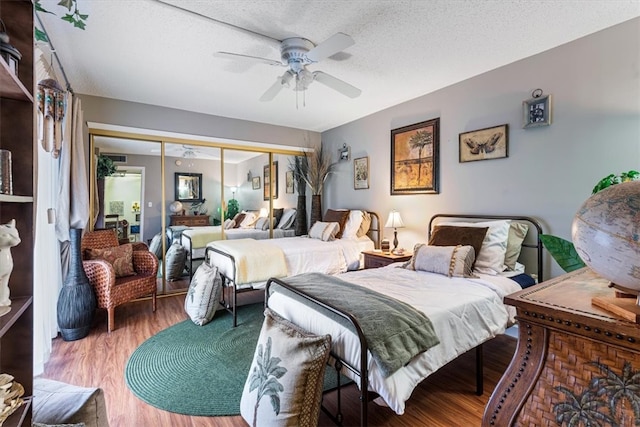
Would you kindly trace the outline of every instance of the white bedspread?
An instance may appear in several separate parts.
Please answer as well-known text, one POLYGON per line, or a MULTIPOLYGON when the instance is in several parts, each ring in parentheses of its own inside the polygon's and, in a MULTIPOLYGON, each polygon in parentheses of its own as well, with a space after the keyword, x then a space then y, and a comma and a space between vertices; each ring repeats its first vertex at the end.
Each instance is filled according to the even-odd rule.
MULTIPOLYGON (((221 226, 205 226, 201 227, 195 227, 182 231, 183 235, 181 239, 181 243, 194 259, 202 259, 204 256, 206 245, 210 242, 222 239, 222 235, 221 226), (185 235, 190 236, 192 233, 198 237, 193 240, 193 248, 191 248, 191 241, 185 235)), ((259 240, 264 240, 270 238, 269 230, 258 230, 254 228, 234 228, 225 230, 224 231, 225 240, 230 240, 248 238, 259 240)), ((291 237, 295 235, 295 229, 273 229, 273 238, 291 237)))
MULTIPOLYGON (((383 378, 378 368, 369 355, 369 389, 378 393, 385 403, 399 415, 404 413, 405 403, 419 382, 458 356, 495 336, 504 332, 506 327, 513 319, 512 314, 503 303, 503 296, 521 289, 517 283, 504 277, 482 275, 480 279, 449 278, 441 275, 397 268, 398 263, 384 268, 363 270, 339 275, 341 279, 367 287, 405 302, 424 312, 431 320, 441 343, 418 356, 406 366, 387 378, 383 378)), ((281 294, 274 294, 269 299, 269 307, 308 331, 318 334, 332 334, 332 351, 344 356, 353 366, 359 366, 359 344, 355 334, 323 315, 281 294)), ((345 370, 344 374, 355 379, 353 374, 345 370)))
MULTIPOLYGON (((288 276, 311 272, 317 272, 327 274, 335 274, 359 269, 361 265, 361 252, 367 250, 373 250, 374 244, 372 240, 366 236, 356 239, 340 239, 328 242, 306 237, 299 236, 276 239, 270 239, 269 243, 280 248, 284 254, 288 276)), ((233 267, 229 258, 214 252, 210 252, 210 264, 218 267, 221 273, 228 277, 232 277, 233 267)), ((267 280, 259 282, 237 282, 236 286, 243 287, 250 286, 256 288, 263 287, 267 280)))
POLYGON ((227 277, 233 277, 236 283, 247 283, 265 281, 272 277, 280 278, 287 275, 287 270, 284 255, 281 249, 272 244, 273 240, 266 241, 266 240, 257 241, 253 239, 238 239, 234 240, 225 240, 210 242, 209 246, 225 252, 235 258, 235 275, 227 277))

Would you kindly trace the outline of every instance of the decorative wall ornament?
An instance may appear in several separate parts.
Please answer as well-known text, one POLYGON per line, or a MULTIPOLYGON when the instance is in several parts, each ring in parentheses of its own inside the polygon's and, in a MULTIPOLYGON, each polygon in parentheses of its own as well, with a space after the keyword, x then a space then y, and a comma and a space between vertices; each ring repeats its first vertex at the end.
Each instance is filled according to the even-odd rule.
POLYGON ((350 146, 348 146, 345 142, 342 147, 338 149, 339 159, 341 161, 349 161, 351 157, 350 146))
POLYGON ((523 129, 542 126, 547 126, 551 124, 551 95, 543 95, 542 89, 537 88, 532 93, 532 98, 523 101, 523 129))
POLYGON ((56 80, 52 79, 45 79, 38 82, 36 99, 38 107, 37 122, 37 130, 38 140, 45 151, 51 153, 54 158, 58 158, 62 144, 62 123, 65 113, 65 92, 56 80))

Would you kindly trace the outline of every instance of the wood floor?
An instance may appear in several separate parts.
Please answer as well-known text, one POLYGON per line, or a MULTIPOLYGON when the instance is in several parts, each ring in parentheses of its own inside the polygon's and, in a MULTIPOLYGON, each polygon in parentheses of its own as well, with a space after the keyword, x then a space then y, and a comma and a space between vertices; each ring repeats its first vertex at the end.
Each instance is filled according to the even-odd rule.
MULTIPOLYGON (((133 302, 116 309, 116 329, 110 335, 106 331, 106 312, 99 310, 94 327, 88 337, 74 342, 66 342, 59 338, 54 340, 52 357, 46 366, 43 377, 83 386, 102 387, 105 393, 110 427, 143 427, 248 426, 241 417, 194 417, 170 413, 151 406, 141 401, 130 392, 124 382, 124 368, 130 354, 144 341, 158 332, 187 318, 183 309, 184 295, 175 295, 159 299, 157 313, 151 313, 151 301, 133 302)), ((370 426, 400 426, 459 427, 480 426, 484 408, 494 387, 506 368, 515 349, 516 339, 506 336, 500 336, 486 344, 484 354, 485 393, 481 396, 474 395, 474 352, 463 355, 428 378, 417 387, 407 405, 405 414, 399 417, 389 409, 369 403, 370 426)), ((358 400, 356 391, 353 387, 343 395, 343 408, 346 426, 358 424, 358 400)), ((319 425, 334 425, 323 413, 319 425)), ((334 399, 328 394, 325 398, 328 407, 334 399)))

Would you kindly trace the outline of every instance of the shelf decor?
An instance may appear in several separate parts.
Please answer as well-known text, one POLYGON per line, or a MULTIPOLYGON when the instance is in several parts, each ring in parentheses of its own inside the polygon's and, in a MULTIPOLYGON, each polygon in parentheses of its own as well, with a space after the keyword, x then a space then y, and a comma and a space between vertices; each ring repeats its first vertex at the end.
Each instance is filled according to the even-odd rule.
POLYGON ((0 55, 5 61, 9 67, 10 71, 15 75, 18 75, 18 64, 22 57, 21 53, 13 46, 9 43, 10 39, 6 31, 5 23, 0 19, 1 30, 0 33, 0 55))
POLYGON ((0 194, 13 195, 12 167, 12 160, 11 153, 10 150, 0 149, 0 194))
POLYGON ((8 223, 0 226, 0 312, 0 316, 8 313, 11 309, 11 305, 9 285, 9 279, 13 269, 14 264, 11 252, 11 248, 17 246, 21 241, 15 223, 15 218, 8 223))
POLYGON ((69 270, 59 296, 57 308, 57 319, 62 338, 66 341, 73 341, 86 337, 90 331, 97 303, 95 294, 83 267, 81 252, 82 229, 70 228, 70 261, 69 270))

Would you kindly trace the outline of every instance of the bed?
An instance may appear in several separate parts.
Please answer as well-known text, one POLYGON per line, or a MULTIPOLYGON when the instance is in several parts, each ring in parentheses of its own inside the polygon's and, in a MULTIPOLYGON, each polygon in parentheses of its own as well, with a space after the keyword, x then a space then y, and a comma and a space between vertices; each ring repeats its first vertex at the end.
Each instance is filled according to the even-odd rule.
MULTIPOLYGON (((332 277, 312 274, 283 278, 272 278, 267 282, 265 299, 267 307, 311 333, 332 335, 332 364, 359 385, 361 396, 361 425, 367 425, 367 403, 375 396, 378 403, 388 406, 398 414, 402 414, 413 389, 425 378, 460 355, 475 348, 477 357, 477 392, 482 393, 482 343, 504 332, 514 321, 514 309, 503 304, 503 296, 523 288, 509 276, 521 276, 522 266, 506 271, 500 271, 493 275, 479 272, 474 268, 474 277, 450 277, 425 270, 408 268, 410 263, 397 263, 383 268, 349 272, 332 277), (376 296, 383 294, 405 303, 428 316, 441 343, 411 357, 406 365, 385 376, 378 359, 374 357, 363 331, 365 322, 354 313, 353 301, 364 297, 346 297, 340 293, 343 288, 352 288, 358 292, 373 292, 376 296)), ((543 232, 536 220, 526 217, 448 215, 435 215, 429 223, 429 241, 444 228, 470 228, 468 223, 510 221, 506 231, 511 231, 511 224, 527 224, 527 231, 519 242, 518 259, 525 261, 531 276, 542 280, 542 246, 538 236, 543 232), (455 219, 462 226, 448 225, 447 221, 455 219)), ((419 254, 449 250, 449 246, 426 248, 416 246, 419 254)), ((478 256, 494 242, 483 240, 478 256)), ((429 260, 421 259, 414 254, 414 267, 429 260)), ((342 421, 339 409, 337 414, 328 414, 338 422, 342 421)), ((487 237, 492 228, 488 226, 487 237)))
POLYGON ((182 230, 179 238, 182 246, 186 249, 187 257, 187 268, 191 278, 193 274, 193 262, 204 260, 206 246, 208 242, 225 239, 242 239, 249 238, 259 240, 274 238, 291 237, 295 236, 294 226, 296 210, 288 208, 284 209, 274 209, 275 226, 271 235, 268 225, 268 217, 259 217, 259 212, 245 211, 240 213, 232 220, 226 220, 225 225, 193 227, 182 230), (244 215, 240 219, 239 215, 244 215))
POLYGON ((331 275, 359 269, 364 265, 362 252, 373 250, 380 247, 380 227, 379 218, 376 213, 362 210, 334 210, 340 212, 343 233, 336 238, 331 238, 326 232, 314 238, 314 229, 322 229, 321 224, 337 224, 337 222, 319 222, 312 227, 308 236, 287 237, 267 240, 242 239, 208 242, 205 252, 205 261, 216 267, 223 278, 224 290, 221 305, 233 314, 233 326, 237 326, 236 308, 237 294, 244 292, 263 288, 269 278, 290 276, 308 272, 317 272, 331 275))

